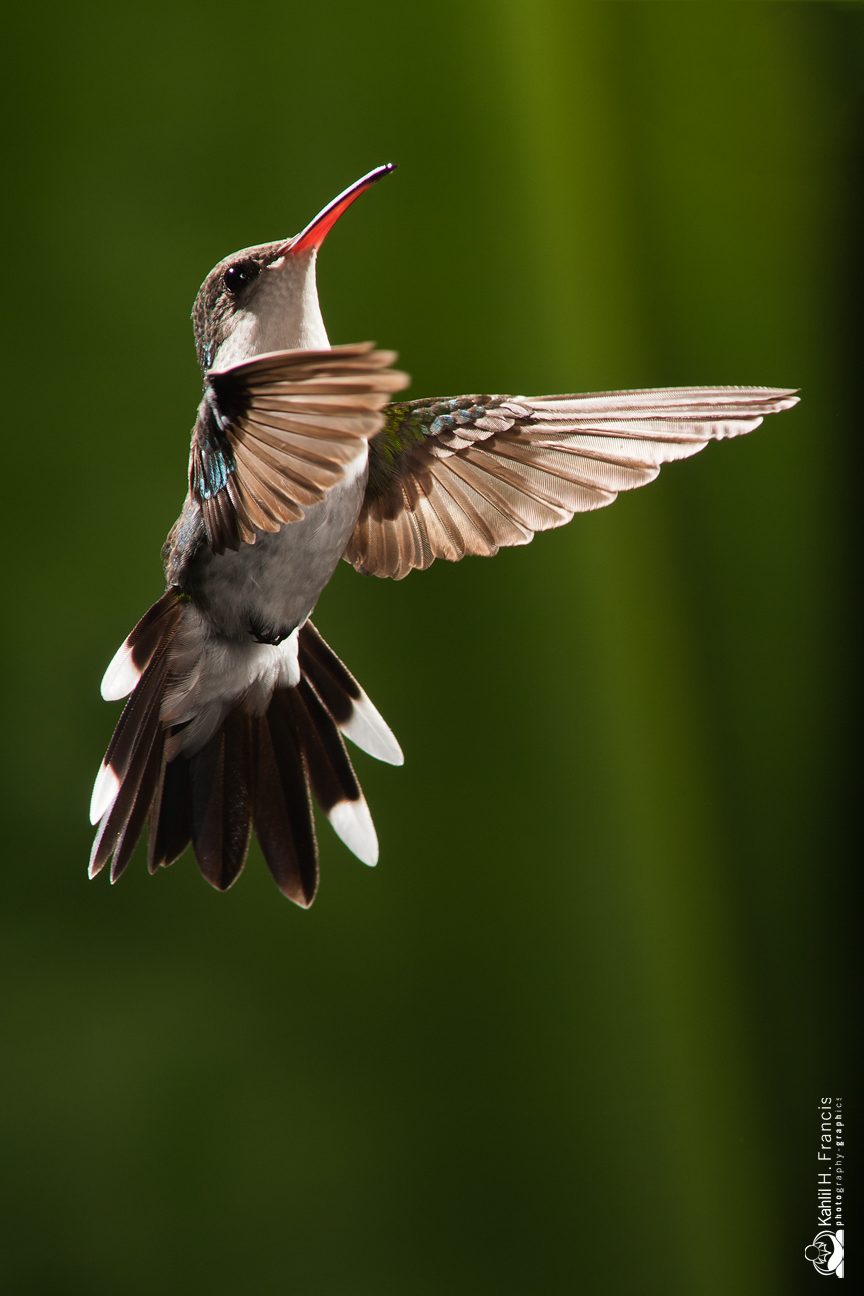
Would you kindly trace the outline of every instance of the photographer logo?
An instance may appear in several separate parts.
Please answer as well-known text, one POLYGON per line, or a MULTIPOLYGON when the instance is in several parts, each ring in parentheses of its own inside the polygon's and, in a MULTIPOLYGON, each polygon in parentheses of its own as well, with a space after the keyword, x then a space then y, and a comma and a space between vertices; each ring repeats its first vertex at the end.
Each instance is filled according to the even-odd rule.
POLYGON ((842 1229, 835 1233, 825 1230, 817 1233, 812 1243, 805 1248, 805 1258, 812 1263, 817 1272, 826 1276, 844 1277, 844 1233, 842 1229))

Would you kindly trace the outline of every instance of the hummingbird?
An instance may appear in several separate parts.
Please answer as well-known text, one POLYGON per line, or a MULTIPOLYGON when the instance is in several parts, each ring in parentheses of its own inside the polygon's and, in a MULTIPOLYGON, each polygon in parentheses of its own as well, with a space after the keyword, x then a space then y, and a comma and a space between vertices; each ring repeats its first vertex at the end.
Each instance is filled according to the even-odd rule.
POLYGON ((303 908, 313 903, 319 880, 313 797, 346 847, 369 866, 379 859, 376 832, 343 739, 385 762, 403 764, 399 743, 358 682, 315 628, 309 616, 342 558, 363 574, 400 580, 435 561, 494 554, 614 501, 618 493, 653 481, 663 463, 695 455, 711 441, 751 432, 769 415, 797 404, 794 388, 692 387, 530 397, 494 394, 393 401, 410 379, 395 367, 396 354, 367 343, 330 347, 318 299, 315 262, 325 237, 351 204, 395 167, 379 166, 342 192, 296 236, 236 251, 214 267, 197 293, 191 318, 204 388, 191 439, 186 500, 162 550, 167 590, 136 625, 109 664, 100 690, 107 701, 128 697, 94 785, 90 819, 98 827, 88 867, 92 878, 109 863, 112 883, 124 872, 147 824, 149 872, 174 863, 191 844, 203 878, 219 891, 231 887, 243 869, 253 829, 279 891, 303 908))

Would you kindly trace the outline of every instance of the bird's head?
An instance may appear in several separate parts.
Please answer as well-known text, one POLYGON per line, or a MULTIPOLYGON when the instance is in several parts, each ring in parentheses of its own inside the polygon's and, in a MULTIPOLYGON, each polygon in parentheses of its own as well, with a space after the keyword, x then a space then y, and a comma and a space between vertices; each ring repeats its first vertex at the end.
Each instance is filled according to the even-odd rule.
POLYGON ((317 252, 333 225, 361 193, 396 168, 388 163, 368 173, 331 202, 296 237, 243 249, 220 261, 208 275, 197 294, 192 316, 199 362, 204 371, 212 367, 225 368, 257 354, 291 348, 321 349, 330 346, 319 308, 315 272, 317 252))

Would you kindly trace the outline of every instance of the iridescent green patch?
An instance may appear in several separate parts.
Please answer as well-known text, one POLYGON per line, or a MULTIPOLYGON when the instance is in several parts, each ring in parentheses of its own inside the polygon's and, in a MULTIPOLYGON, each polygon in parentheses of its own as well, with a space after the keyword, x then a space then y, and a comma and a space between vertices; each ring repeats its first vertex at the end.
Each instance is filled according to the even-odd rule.
POLYGON ((384 408, 385 428, 370 442, 369 484, 367 493, 373 497, 379 497, 385 493, 398 470, 397 460, 414 446, 421 445, 428 437, 470 422, 486 413, 483 403, 488 397, 466 396, 442 400, 433 398, 409 402, 393 402, 384 408))
POLYGON ((370 444, 369 491, 373 496, 379 496, 385 492, 395 474, 397 459, 412 446, 422 444, 429 432, 429 427, 434 417, 428 406, 420 407, 414 402, 394 402, 384 408, 385 426, 370 444))

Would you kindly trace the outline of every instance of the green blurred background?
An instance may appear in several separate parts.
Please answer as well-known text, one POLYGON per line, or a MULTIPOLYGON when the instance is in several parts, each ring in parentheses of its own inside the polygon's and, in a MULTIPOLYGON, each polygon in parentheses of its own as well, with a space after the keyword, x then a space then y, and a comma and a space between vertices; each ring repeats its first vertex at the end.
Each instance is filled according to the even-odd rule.
POLYGON ((6 16, 5 453, 5 686, 2 1140, 2 1290, 23 1294, 275 1293, 392 1296, 498 1293, 785 1293, 808 1290, 816 1276, 801 1254, 815 1231, 814 1103, 848 1084, 860 699, 854 578, 859 564, 862 159, 864 155, 864 12, 857 4, 461 3, 55 3, 6 16), (402 771, 356 757, 381 838, 381 865, 370 873, 323 827, 321 894, 308 914, 280 898, 256 849, 232 893, 211 892, 189 858, 151 879, 140 856, 118 886, 86 881, 89 789, 119 708, 99 701, 99 679, 117 644, 162 588, 158 549, 182 502, 189 431, 200 389, 188 314, 201 278, 228 251, 295 232, 344 185, 386 159, 401 166, 338 226, 321 257, 320 291, 331 340, 396 346, 419 395, 719 383, 800 385, 804 402, 748 438, 666 469, 658 483, 529 546, 385 584, 341 566, 315 618, 393 726, 407 754, 402 771))

